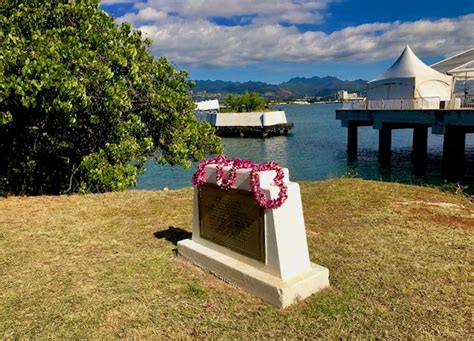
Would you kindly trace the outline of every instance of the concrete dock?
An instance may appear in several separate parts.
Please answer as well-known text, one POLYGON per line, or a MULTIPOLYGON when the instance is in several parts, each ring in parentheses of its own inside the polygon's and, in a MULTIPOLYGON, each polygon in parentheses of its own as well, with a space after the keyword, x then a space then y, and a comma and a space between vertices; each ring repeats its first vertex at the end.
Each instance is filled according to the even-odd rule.
POLYGON ((428 128, 432 128, 432 134, 444 135, 443 160, 443 165, 457 164, 462 163, 464 158, 466 133, 474 133, 474 109, 458 109, 446 110, 442 109, 418 110, 389 110, 365 109, 359 110, 344 109, 336 111, 336 119, 341 121, 342 126, 348 128, 347 150, 350 158, 357 158, 358 127, 365 126, 371 126, 379 131, 379 159, 383 162, 389 161, 391 156, 392 129, 413 129, 413 156, 418 159, 423 159, 427 156, 428 134, 428 128))
POLYGON ((216 132, 219 136, 261 137, 268 137, 280 135, 287 135, 289 131, 294 127, 293 123, 287 121, 285 112, 280 110, 281 111, 274 111, 227 113, 209 113, 201 114, 197 113, 198 118, 209 123, 215 128, 216 132))

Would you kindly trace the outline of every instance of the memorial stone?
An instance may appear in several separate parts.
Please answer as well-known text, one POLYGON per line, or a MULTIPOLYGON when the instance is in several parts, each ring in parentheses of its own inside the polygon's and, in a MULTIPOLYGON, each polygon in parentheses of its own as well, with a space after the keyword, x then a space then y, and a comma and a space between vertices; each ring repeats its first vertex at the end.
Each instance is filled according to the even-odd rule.
MULTIPOLYGON (((278 307, 285 307, 318 291, 329 286, 329 269, 310 262, 307 244, 299 184, 289 181, 288 169, 284 169, 285 175, 284 181, 288 189, 288 198, 281 207, 274 209, 262 209, 254 199, 250 190, 250 169, 238 169, 234 188, 225 191, 216 185, 216 165, 207 165, 205 169, 206 183, 201 187, 195 188, 194 197, 193 228, 192 238, 178 242, 178 252, 199 266, 215 274, 220 278, 253 294, 278 307)), ((269 198, 277 198, 279 187, 272 185, 275 171, 264 171, 259 173, 261 190, 269 198)), ((230 170, 224 168, 225 173, 230 170)))

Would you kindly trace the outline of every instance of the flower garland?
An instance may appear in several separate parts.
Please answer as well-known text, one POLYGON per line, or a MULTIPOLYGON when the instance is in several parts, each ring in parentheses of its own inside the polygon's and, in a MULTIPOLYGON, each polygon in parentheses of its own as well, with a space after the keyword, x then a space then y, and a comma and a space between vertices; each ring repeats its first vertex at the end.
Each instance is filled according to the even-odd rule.
POLYGON ((217 163, 216 166, 216 184, 222 189, 226 190, 230 189, 235 182, 237 173, 237 168, 233 161, 228 159, 227 160, 224 156, 222 161, 217 163), (226 179, 224 176, 224 169, 223 171, 224 166, 232 166, 228 176, 226 179))
POLYGON ((269 163, 258 164, 254 165, 250 174, 250 179, 251 189, 255 199, 260 206, 266 208, 271 209, 280 207, 286 200, 288 198, 287 191, 287 186, 283 183, 284 175, 284 171, 277 163, 273 162, 267 162, 269 163), (276 175, 273 180, 274 185, 278 186, 280 189, 277 199, 267 199, 264 193, 261 192, 260 187, 260 181, 259 172, 264 171, 268 171, 272 170, 276 171, 276 175))
POLYGON ((250 160, 245 160, 237 158, 227 158, 222 155, 220 155, 215 158, 204 161, 199 164, 196 172, 191 179, 194 186, 201 187, 205 182, 205 167, 209 165, 216 165, 216 183, 221 189, 226 190, 232 188, 235 184, 238 169, 251 169, 250 178, 250 185, 254 198, 259 206, 268 209, 273 209, 282 206, 288 197, 287 192, 287 187, 284 183, 284 171, 277 163, 273 162, 264 163, 260 164, 256 164, 250 160), (278 197, 274 199, 269 199, 261 192, 259 172, 275 170, 276 174, 272 183, 280 188, 278 197), (224 175, 224 167, 231 167, 227 179, 224 175))

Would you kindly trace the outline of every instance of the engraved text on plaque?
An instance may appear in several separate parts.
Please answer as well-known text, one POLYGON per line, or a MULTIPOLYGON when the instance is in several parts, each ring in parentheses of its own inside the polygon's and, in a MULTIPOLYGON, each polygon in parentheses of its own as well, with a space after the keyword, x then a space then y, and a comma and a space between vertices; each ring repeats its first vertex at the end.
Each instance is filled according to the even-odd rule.
POLYGON ((265 262, 264 209, 258 205, 249 191, 232 189, 226 191, 221 189, 215 185, 207 184, 200 187, 198 197, 199 201, 200 233, 201 237, 220 245, 231 249, 242 254, 260 261, 265 262))

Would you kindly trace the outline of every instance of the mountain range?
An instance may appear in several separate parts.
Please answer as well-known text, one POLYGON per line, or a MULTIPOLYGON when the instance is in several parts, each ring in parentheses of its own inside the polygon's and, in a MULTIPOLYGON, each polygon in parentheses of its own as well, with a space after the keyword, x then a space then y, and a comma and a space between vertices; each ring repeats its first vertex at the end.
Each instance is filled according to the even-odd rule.
POLYGON ((193 90, 194 94, 200 96, 204 93, 209 94, 240 94, 246 91, 257 92, 262 95, 269 98, 292 98, 315 97, 333 97, 339 90, 346 90, 350 92, 365 92, 367 81, 360 79, 351 81, 338 79, 338 78, 329 76, 325 77, 315 77, 309 78, 299 77, 290 79, 289 81, 278 84, 270 84, 263 82, 254 82, 256 81, 243 82, 199 80, 195 81, 196 85, 193 90))

